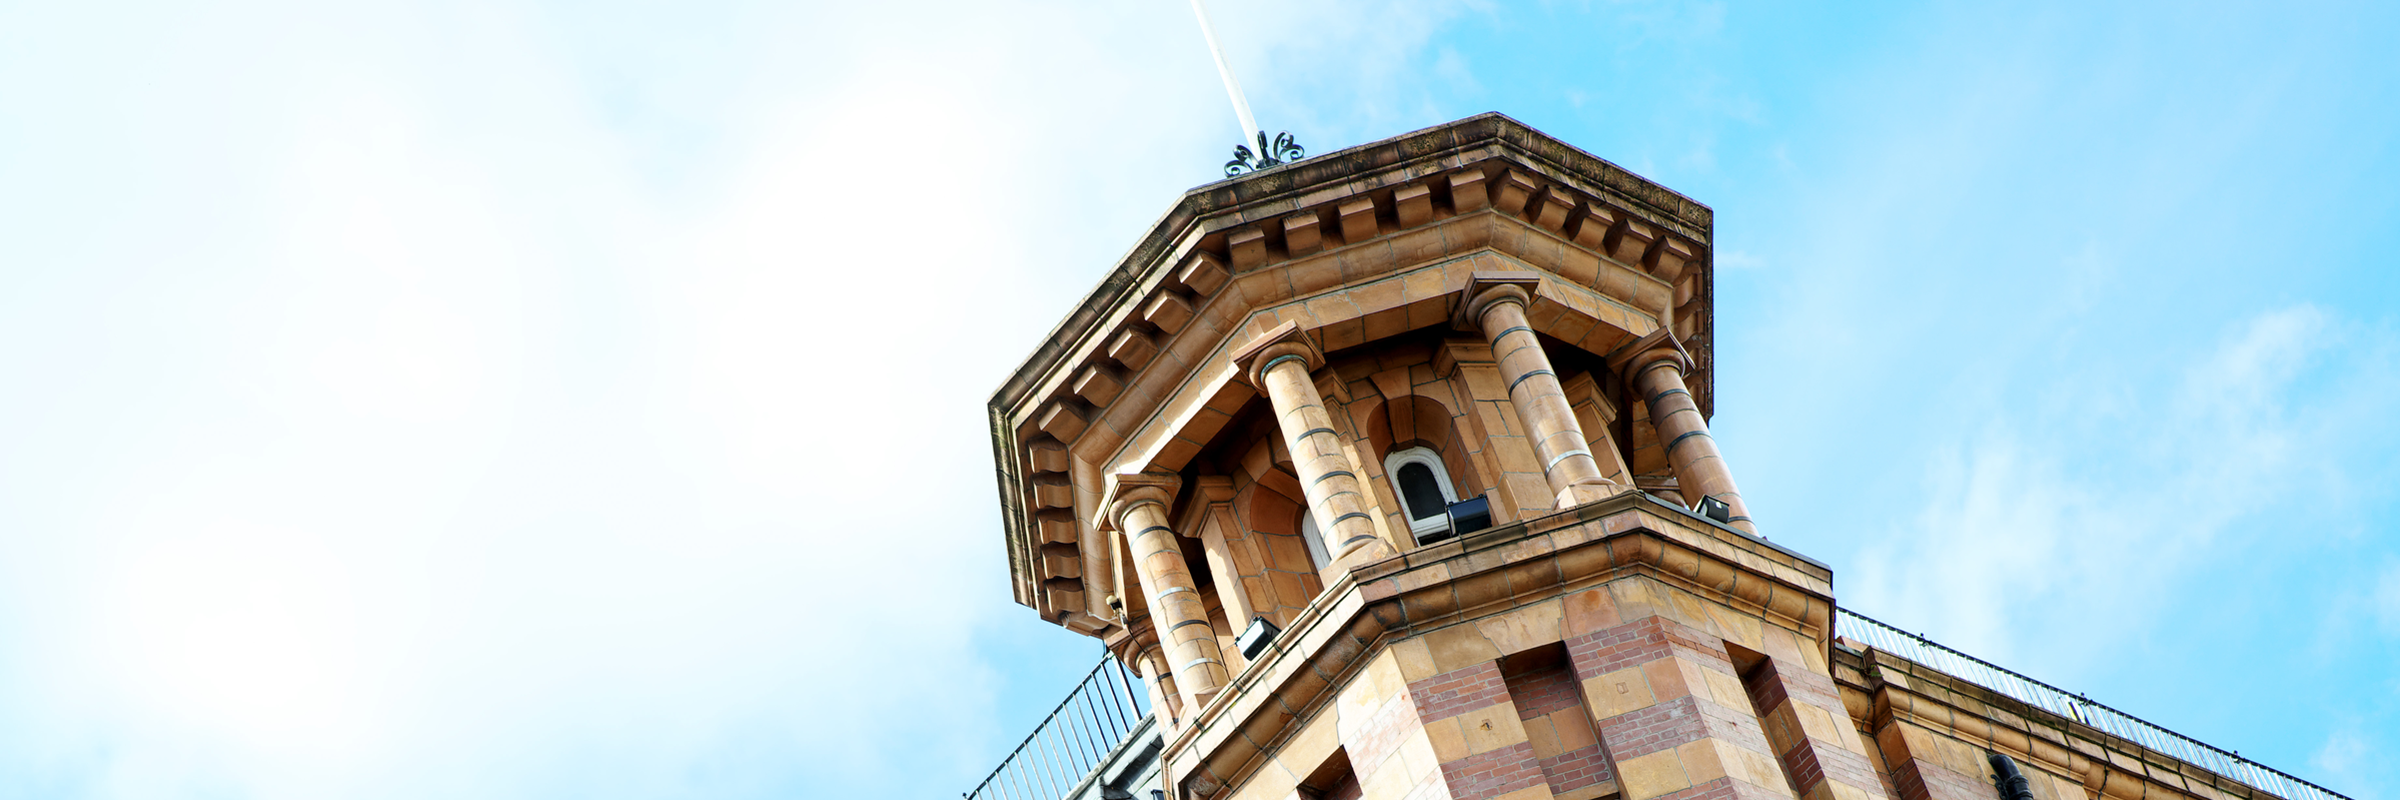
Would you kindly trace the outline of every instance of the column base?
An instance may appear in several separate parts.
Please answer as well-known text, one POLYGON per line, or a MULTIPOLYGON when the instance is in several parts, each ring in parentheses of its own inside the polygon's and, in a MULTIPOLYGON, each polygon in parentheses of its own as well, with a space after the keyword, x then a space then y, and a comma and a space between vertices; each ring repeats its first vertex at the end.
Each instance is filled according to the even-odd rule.
POLYGON ((1636 490, 1634 486, 1605 482, 1574 485, 1559 493, 1555 499, 1555 510, 1564 510, 1613 497, 1636 490))
POLYGON ((1390 558, 1397 554, 1392 547, 1378 537, 1376 541, 1364 544, 1345 554, 1335 557, 1335 563, 1339 573, 1346 574, 1366 565, 1379 562, 1390 558))

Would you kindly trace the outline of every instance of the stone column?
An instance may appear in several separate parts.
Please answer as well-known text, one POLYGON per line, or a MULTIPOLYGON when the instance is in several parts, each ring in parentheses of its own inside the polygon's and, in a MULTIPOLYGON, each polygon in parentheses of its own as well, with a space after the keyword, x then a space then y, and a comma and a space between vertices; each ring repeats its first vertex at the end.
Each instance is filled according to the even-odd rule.
POLYGON ((1530 273, 1483 273, 1469 280, 1456 322, 1459 327, 1479 328, 1491 347, 1508 388, 1510 400, 1541 461, 1556 508, 1563 509, 1611 496, 1618 485, 1604 477, 1554 370, 1527 320, 1526 311, 1540 278, 1530 273))
POLYGON ((1396 551, 1378 532, 1364 489, 1310 375, 1325 362, 1293 322, 1287 322, 1237 352, 1234 359, 1250 381, 1269 398, 1312 514, 1340 571, 1393 556, 1396 551))
POLYGON ((1631 357, 1623 360, 1619 369, 1648 407, 1649 419, 1674 469, 1681 492, 1688 503, 1697 506, 1701 498, 1714 497, 1730 506, 1730 525, 1752 534, 1757 531, 1724 459, 1708 433, 1707 424, 1685 384, 1684 376, 1691 368, 1690 358, 1664 329, 1630 348, 1631 357))
POLYGON ((1230 677, 1204 602, 1189 571, 1176 534, 1167 524, 1168 503, 1172 503, 1178 479, 1172 476, 1124 475, 1112 477, 1106 509, 1113 527, 1124 532, 1136 575, 1148 600, 1149 619, 1165 651, 1168 669, 1187 699, 1186 707, 1197 708, 1227 683, 1230 677))
POLYGON ((1175 681, 1166 663, 1166 657, 1155 644, 1140 644, 1140 654, 1132 661, 1145 681, 1154 713, 1169 722, 1166 727, 1171 728, 1178 724, 1182 715, 1182 699, 1175 681))

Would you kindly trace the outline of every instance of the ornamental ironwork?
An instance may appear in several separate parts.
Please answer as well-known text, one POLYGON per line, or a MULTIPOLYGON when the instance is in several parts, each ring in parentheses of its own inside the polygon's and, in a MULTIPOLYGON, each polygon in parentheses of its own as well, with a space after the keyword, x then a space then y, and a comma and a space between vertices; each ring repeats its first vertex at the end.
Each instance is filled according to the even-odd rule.
POLYGON ((1253 172, 1301 159, 1306 157, 1304 149, 1296 143, 1289 132, 1280 132, 1270 144, 1264 132, 1257 132, 1259 148, 1255 155, 1248 145, 1237 145, 1234 149, 1234 159, 1224 164, 1224 175, 1230 178, 1245 172, 1253 172))

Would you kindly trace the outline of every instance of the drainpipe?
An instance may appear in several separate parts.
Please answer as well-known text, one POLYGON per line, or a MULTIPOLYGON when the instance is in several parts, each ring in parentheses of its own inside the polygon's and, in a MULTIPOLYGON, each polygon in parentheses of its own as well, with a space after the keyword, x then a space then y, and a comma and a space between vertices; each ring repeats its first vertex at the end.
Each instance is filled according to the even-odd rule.
POLYGON ((1996 774, 1993 778, 2001 800, 2034 800, 2028 780, 2008 756, 1994 752, 1987 752, 1987 757, 1996 774))

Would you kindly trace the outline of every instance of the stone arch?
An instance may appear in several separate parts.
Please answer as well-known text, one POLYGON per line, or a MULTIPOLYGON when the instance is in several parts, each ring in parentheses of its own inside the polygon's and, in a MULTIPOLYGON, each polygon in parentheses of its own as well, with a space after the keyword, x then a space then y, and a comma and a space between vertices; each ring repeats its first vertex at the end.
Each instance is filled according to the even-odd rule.
POLYGON ((1422 446, 1441 454, 1454 486, 1482 486, 1476 475, 1455 415, 1444 403, 1433 397, 1414 393, 1386 399, 1367 413, 1366 430, 1362 432, 1368 443, 1371 457, 1379 460, 1398 450, 1422 446))
POLYGON ((1409 531, 1408 521, 1402 517, 1394 486, 1384 472, 1383 460, 1393 452, 1422 446, 1437 453, 1460 500, 1486 494, 1491 488, 1478 468, 1477 459, 1482 449, 1465 433, 1458 416, 1437 397, 1413 393, 1383 398, 1364 414, 1361 436, 1364 441, 1368 463, 1359 465, 1370 472, 1371 482, 1386 512, 1393 531, 1409 531))

